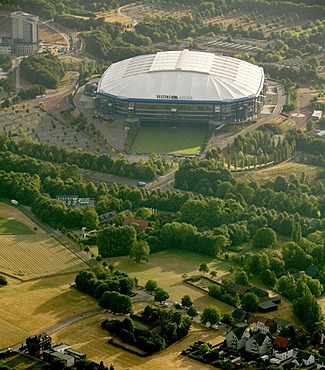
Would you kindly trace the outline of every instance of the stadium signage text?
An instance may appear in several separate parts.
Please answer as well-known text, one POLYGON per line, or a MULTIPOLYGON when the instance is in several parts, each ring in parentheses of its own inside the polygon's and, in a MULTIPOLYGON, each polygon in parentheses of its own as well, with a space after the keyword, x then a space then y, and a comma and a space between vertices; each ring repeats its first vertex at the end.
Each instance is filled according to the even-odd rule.
POLYGON ((175 95, 156 95, 156 98, 159 99, 173 99, 171 100, 175 99, 188 100, 192 100, 193 98, 192 96, 182 95, 179 96, 175 95))

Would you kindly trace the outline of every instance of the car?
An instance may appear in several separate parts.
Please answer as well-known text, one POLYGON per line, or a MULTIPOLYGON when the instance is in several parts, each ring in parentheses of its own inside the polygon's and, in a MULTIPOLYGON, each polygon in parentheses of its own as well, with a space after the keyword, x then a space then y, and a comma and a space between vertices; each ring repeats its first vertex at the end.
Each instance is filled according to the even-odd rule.
POLYGON ((219 329, 218 325, 212 325, 211 328, 215 330, 218 330, 219 329))
POLYGON ((169 307, 168 302, 164 301, 165 302, 161 302, 161 305, 164 307, 169 307))

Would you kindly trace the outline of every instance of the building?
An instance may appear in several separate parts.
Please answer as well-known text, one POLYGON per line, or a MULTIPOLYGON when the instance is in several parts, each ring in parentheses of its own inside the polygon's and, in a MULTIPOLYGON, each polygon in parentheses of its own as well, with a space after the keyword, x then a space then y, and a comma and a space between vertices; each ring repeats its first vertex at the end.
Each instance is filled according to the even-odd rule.
POLYGON ((278 309, 278 305, 272 301, 270 299, 269 301, 261 302, 259 305, 259 311, 265 313, 277 310, 278 309))
POLYGON ((265 354, 271 350, 272 348, 272 339, 268 334, 258 333, 253 335, 246 341, 245 348, 246 351, 252 354, 258 355, 260 356, 265 354))
POLYGON ((4 37, 0 37, 0 54, 5 55, 9 55, 9 57, 12 53, 13 47, 13 39, 10 37, 2 36, 4 37))
POLYGON ((11 12, 12 30, 12 36, 14 40, 14 49, 16 55, 30 55, 38 52, 39 46, 39 17, 22 11, 11 12))
POLYGON ((269 333, 271 334, 276 332, 277 330, 277 323, 272 319, 265 318, 261 316, 256 316, 255 320, 253 324, 253 331, 260 331, 260 332, 265 334, 269 333))
POLYGON ((135 57, 112 64, 103 74, 98 84, 96 94, 96 106, 101 114, 116 114, 137 121, 148 121, 184 123, 228 123, 241 121, 255 117, 262 109, 265 93, 265 82, 263 68, 242 60, 215 54, 196 51, 182 50, 184 51, 169 51, 135 57))
POLYGON ((237 350, 245 347, 245 344, 250 335, 248 331, 245 327, 236 327, 228 333, 227 334, 225 340, 226 338, 227 347, 230 349, 237 350))
POLYGON ((39 355, 40 354, 45 350, 49 349, 51 347, 52 339, 50 336, 45 333, 41 333, 43 334, 36 335, 32 337, 28 337, 26 340, 26 345, 28 352, 28 353, 33 354, 39 355))
POLYGON ((315 363, 315 357, 313 353, 303 351, 299 351, 296 357, 292 362, 294 364, 299 367, 306 367, 311 365, 315 363))

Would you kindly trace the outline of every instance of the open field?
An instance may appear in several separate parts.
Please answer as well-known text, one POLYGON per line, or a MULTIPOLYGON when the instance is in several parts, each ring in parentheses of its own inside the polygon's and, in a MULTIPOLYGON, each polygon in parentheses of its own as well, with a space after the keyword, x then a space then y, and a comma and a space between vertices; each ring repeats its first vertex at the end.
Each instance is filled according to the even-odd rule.
MULTIPOLYGON (((22 224, 21 228, 22 227, 26 228, 30 230, 30 235, 31 233, 40 234, 45 234, 45 231, 36 224, 23 213, 15 206, 10 205, 2 202, 0 202, 0 219, 6 219, 7 220, 11 222, 11 221, 14 223, 8 224, 6 227, 10 227, 8 226, 11 225, 12 228, 15 224, 15 222, 22 224)), ((5 227, 1 225, 6 223, 0 221, 0 235, 1 234, 5 233, 1 231, 1 227, 5 227)))
POLYGON ((158 354, 145 358, 139 357, 108 344, 107 341, 109 337, 108 333, 100 328, 100 323, 105 319, 105 315, 96 315, 98 316, 83 320, 57 332, 53 336, 54 341, 58 343, 60 342, 69 343, 73 348, 82 352, 87 353, 88 358, 98 362, 102 360, 106 366, 113 364, 117 370, 123 369, 142 370, 174 370, 178 369, 187 370, 202 370, 213 369, 211 367, 189 359, 180 355, 180 352, 191 344, 198 340, 203 340, 215 344, 220 343, 225 338, 218 333, 212 330, 206 329, 198 325, 194 324, 188 336, 158 354))
POLYGON ((22 280, 27 280, 39 277, 57 274, 61 274, 71 272, 76 272, 87 268, 87 265, 78 257, 73 254, 66 248, 49 235, 0 235, 0 270, 1 272, 18 278, 22 280))
POLYGON ((111 263, 120 270, 126 272, 132 276, 137 277, 140 285, 144 285, 148 279, 156 280, 160 286, 168 291, 172 300, 180 301, 183 296, 187 294, 191 296, 195 306, 199 310, 203 310, 205 306, 210 304, 218 306, 222 313, 230 312, 233 308, 222 302, 209 297, 205 292, 184 282, 182 276, 186 275, 190 276, 200 274, 198 270, 200 264, 206 262, 211 270, 217 271, 217 280, 221 280, 228 272, 229 262, 215 260, 211 257, 196 253, 187 251, 169 250, 153 254, 149 258, 149 262, 137 264, 128 257, 118 257, 109 259, 109 263, 111 263))
POLYGON ((200 129, 188 128, 175 128, 141 127, 139 130, 131 149, 131 152, 153 153, 164 153, 187 154, 194 154, 199 153, 207 133, 207 129, 205 128, 200 129))
POLYGON ((252 174, 252 171, 246 171, 238 173, 234 173, 235 178, 243 178, 252 179, 252 176, 257 183, 263 183, 269 180, 274 180, 278 176, 282 176, 288 179, 290 175, 295 174, 299 179, 302 173, 306 173, 308 179, 310 180, 314 179, 317 173, 320 169, 319 167, 311 165, 307 165, 298 163, 291 161, 279 164, 274 166, 259 170, 255 170, 252 174))
POLYGON ((24 340, 29 336, 43 331, 67 318, 86 312, 98 307, 97 303, 94 299, 87 295, 82 293, 71 287, 76 275, 71 273, 59 276, 54 276, 37 280, 20 283, 11 283, 8 285, 0 288, 0 325, 1 329, 0 342, 0 349, 12 346, 17 343, 24 340))
POLYGON ((39 30, 40 40, 45 43, 49 43, 63 45, 68 46, 67 40, 58 32, 53 29, 45 24, 41 23, 39 25, 39 30))

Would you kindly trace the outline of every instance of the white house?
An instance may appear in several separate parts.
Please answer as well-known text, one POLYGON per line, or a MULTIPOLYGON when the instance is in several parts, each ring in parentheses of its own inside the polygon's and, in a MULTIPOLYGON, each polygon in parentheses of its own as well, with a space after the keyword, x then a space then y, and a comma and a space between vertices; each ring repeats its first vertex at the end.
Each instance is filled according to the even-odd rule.
POLYGON ((250 336, 248 331, 247 331, 245 327, 237 327, 232 330, 226 335, 226 339, 227 347, 231 349, 235 349, 237 350, 245 347, 245 344, 247 340, 250 336))
POLYGON ((246 341, 245 348, 246 351, 252 354, 260 355, 264 355, 272 349, 272 339, 268 334, 264 334, 260 332, 256 334, 255 334, 250 338, 246 341))

